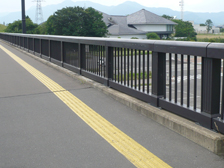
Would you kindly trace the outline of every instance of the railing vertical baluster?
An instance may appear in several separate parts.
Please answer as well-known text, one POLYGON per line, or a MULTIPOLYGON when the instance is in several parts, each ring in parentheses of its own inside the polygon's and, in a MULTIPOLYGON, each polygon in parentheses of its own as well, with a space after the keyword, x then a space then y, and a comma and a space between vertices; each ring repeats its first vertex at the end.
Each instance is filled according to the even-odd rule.
POLYGON ((100 64, 100 59, 101 59, 101 46, 97 46, 97 57, 96 57, 97 75, 99 75, 100 76, 101 74, 102 59, 100 64), (101 64, 101 65, 100 65, 101 64))
POLYGON ((135 90, 137 87, 137 50, 135 48, 135 90))
POLYGON ((104 77, 106 77, 106 70, 107 66, 109 66, 107 63, 106 52, 106 48, 107 47, 103 46, 103 51, 104 65, 104 77))
POLYGON ((128 67, 127 74, 127 79, 128 87, 130 86, 129 79, 130 81, 129 76, 130 72, 128 71, 130 71, 129 67, 130 61, 130 54, 129 53, 130 51, 128 47, 127 54, 128 61, 128 65, 127 69, 128 67))
POLYGON ((139 63, 138 67, 139 71, 138 78, 139 78, 138 83, 138 87, 139 85, 138 89, 140 92, 141 88, 141 50, 139 50, 139 55, 138 53, 139 59, 139 63))
POLYGON ((164 94, 163 95, 165 100, 167 96, 166 89, 166 82, 167 78, 166 80, 167 74, 166 75, 167 71, 166 73, 167 70, 167 63, 166 65, 167 52, 165 55, 164 68, 164 83, 165 81, 164 86, 164 94))
POLYGON ((121 84, 123 84, 123 48, 121 48, 121 84))
POLYGON ((119 47, 117 53, 118 51, 118 84, 120 81, 120 49, 119 47))
POLYGON ((86 57, 86 68, 87 72, 89 69, 89 60, 88 62, 89 58, 89 46, 87 45, 85 45, 86 57))
POLYGON ((149 81, 150 75, 150 59, 149 61, 150 57, 150 51, 147 51, 147 92, 149 95, 149 91, 150 79, 149 81))
POLYGON ((197 56, 195 56, 194 59, 194 110, 196 110, 197 106, 197 56))
POLYGON ((95 51, 94 47, 96 46, 92 45, 92 49, 91 60, 90 64, 91 66, 91 70, 90 70, 93 74, 94 70, 94 57, 95 51))
POLYGON ((184 59, 183 61, 184 57, 182 53, 181 58, 181 105, 183 105, 183 98, 184 88, 184 84, 183 80, 184 76, 184 64, 183 66, 184 59))
POLYGON ((94 64, 94 59, 95 51, 95 47, 96 46, 92 45, 92 53, 91 57, 92 55, 91 60, 91 65, 90 63, 91 67, 91 72, 94 73, 94 67, 95 69, 94 64))
POLYGON ((92 51, 92 45, 89 45, 89 49, 88 58, 88 71, 91 71, 91 65, 92 51))
POLYGON ((100 66, 99 65, 99 69, 98 72, 99 70, 98 75, 101 76, 102 76, 102 68, 103 64, 101 63, 103 63, 102 56, 102 47, 100 44, 99 49, 99 59, 101 60, 98 60, 102 62, 99 62, 100 66))
POLYGON ((224 117, 224 60, 222 60, 222 66, 223 70, 222 71, 222 98, 221 107, 222 105, 221 112, 221 118, 223 121, 224 117))
POLYGON ((187 107, 190 107, 190 55, 188 55, 187 58, 187 107))
POLYGON ((133 88, 133 67, 134 69, 133 64, 133 55, 134 57, 133 53, 133 49, 131 49, 131 88, 133 88))
POLYGON ((175 54, 175 103, 177 103, 177 91, 178 93, 177 88, 177 74, 178 76, 177 71, 177 65, 178 67, 177 62, 177 54, 175 54))
POLYGON ((116 74, 117 70, 117 57, 116 59, 117 55, 117 50, 115 46, 115 55, 114 53, 115 61, 115 78, 114 78, 116 83, 117 79, 117 74, 116 76, 117 72, 116 74))
POLYGON ((98 51, 98 47, 100 46, 96 45, 95 45, 94 49, 95 47, 94 54, 94 59, 93 57, 94 63, 94 72, 97 76, 97 63, 98 51))
POLYGON ((91 51, 92 53, 91 49, 91 45, 88 45, 89 52, 88 53, 88 70, 86 71, 90 71, 90 67, 91 55, 91 51))
POLYGON ((97 74, 97 64, 98 50, 98 45, 94 45, 94 49, 93 62, 94 69, 93 73, 97 74))
POLYGON ((98 53, 99 49, 99 46, 97 45, 95 45, 94 59, 94 72, 97 76, 98 74, 98 72, 97 69, 98 71, 97 66, 97 59, 99 52, 98 53))
MULTIPOLYGON (((105 64, 104 60, 105 62, 103 55, 103 46, 100 46, 101 60, 101 65, 100 69, 101 67, 100 74, 102 77, 103 75, 103 67, 105 64)), ((104 67, 104 69, 105 69, 105 68, 104 67)), ((104 72, 104 74, 105 74, 105 73, 104 72)))
POLYGON ((88 58, 88 71, 91 71, 91 65, 90 62, 91 64, 92 53, 92 49, 91 45, 89 45, 89 49, 88 58))
POLYGON ((121 48, 121 84, 123 84, 123 48, 121 48))
POLYGON ((93 59, 94 51, 94 47, 95 46, 91 45, 91 53, 90 66, 90 72, 93 72, 94 67, 93 64, 93 59))
POLYGON ((143 92, 145 92, 145 50, 143 50, 143 92))
POLYGON ((98 71, 98 75, 101 76, 102 76, 102 67, 101 69, 102 65, 102 55, 101 49, 102 51, 101 46, 100 44, 98 52, 99 54, 99 60, 96 61, 99 61, 99 63, 97 63, 98 68, 99 68, 98 71), (100 62, 100 61, 101 61, 101 62, 100 62), (98 65, 99 64, 99 66, 98 65))
MULTIPOLYGON (((201 64, 201 86, 200 91, 201 89, 201 95, 199 96, 203 96, 204 92, 203 94, 203 81, 204 79, 202 71, 204 69, 204 65, 203 61, 204 61, 202 57, 201 64)), ((203 105, 204 107, 203 103, 204 103, 202 98, 201 97, 201 103, 200 101, 201 105, 201 106, 200 110, 203 111, 203 105)))
POLYGON ((100 50, 100 46, 97 46, 97 50, 96 61, 95 60, 96 64, 95 62, 96 66, 96 74, 99 75, 100 75, 100 54, 101 54, 100 50))
POLYGON ((173 54, 169 53, 169 101, 173 100, 172 99, 172 55, 173 54))
POLYGON ((126 71, 127 73, 126 68, 127 68, 126 61, 126 48, 124 48, 124 84, 125 86, 127 82, 126 81, 126 73, 127 75, 126 71))

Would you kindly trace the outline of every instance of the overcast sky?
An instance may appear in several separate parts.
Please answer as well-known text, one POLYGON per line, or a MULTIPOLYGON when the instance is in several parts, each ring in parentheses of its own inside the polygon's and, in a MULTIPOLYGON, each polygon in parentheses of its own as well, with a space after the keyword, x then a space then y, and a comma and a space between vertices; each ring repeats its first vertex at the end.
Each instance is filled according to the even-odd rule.
MULTIPOLYGON (((224 0, 184 0, 184 11, 203 12, 217 12, 224 11, 224 0)), ((180 0, 129 0, 130 1, 134 1, 138 2, 138 3, 148 7, 165 7, 170 8, 174 10, 180 11, 179 1, 182 1, 180 0)), ((0 13, 5 12, 21 11, 21 0, 7 0, 5 1, 1 0, 3 1, 0 6, 0 13)), ((128 0, 89 0, 90 1, 101 4, 110 6, 111 5, 118 5, 128 0)), ((60 3, 64 1, 65 0, 43 0, 46 2, 42 2, 42 6, 46 6, 47 5, 60 3)), ((35 6, 36 2, 32 2, 36 0, 25 0, 26 8, 27 9, 31 7, 31 6, 35 6)), ((81 0, 72 0, 75 1, 83 1, 81 0)))

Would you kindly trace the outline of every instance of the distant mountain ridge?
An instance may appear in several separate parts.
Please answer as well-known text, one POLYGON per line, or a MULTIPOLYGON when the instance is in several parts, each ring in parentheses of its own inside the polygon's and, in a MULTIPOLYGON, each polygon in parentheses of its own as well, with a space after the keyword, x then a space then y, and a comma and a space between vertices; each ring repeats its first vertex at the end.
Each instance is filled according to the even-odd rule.
MULTIPOLYGON (((42 7, 44 19, 44 21, 46 21, 50 15, 51 15, 58 10, 59 10, 65 7, 75 6, 86 7, 84 8, 92 7, 100 11, 110 15, 128 15, 138 11, 142 9, 145 9, 160 16, 164 14, 172 16, 177 16, 177 18, 180 18, 180 11, 175 11, 171 9, 167 8, 146 7, 135 2, 129 1, 127 1, 123 3, 116 6, 107 6, 95 3, 88 1, 80 1, 74 2, 70 0, 65 0, 65 1, 59 4, 50 5, 43 7, 42 7)), ((204 23, 207 19, 211 19, 212 20, 214 25, 218 26, 219 25, 224 25, 224 12, 212 13, 186 12, 188 11, 184 12, 184 21, 193 21, 197 24, 204 23)), ((5 13, 0 13, 0 23, 11 23, 16 20, 21 20, 21 13, 19 12, 14 12, 6 15, 5 13)), ((26 15, 28 15, 35 23, 35 9, 36 11, 35 5, 27 10, 26 11, 26 15)))

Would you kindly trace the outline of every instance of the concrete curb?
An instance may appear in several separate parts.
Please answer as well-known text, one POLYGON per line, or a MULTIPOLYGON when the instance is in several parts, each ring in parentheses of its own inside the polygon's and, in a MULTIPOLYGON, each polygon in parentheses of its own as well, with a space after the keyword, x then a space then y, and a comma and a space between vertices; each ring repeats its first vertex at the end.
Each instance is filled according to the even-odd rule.
POLYGON ((107 87, 94 81, 77 74, 64 68, 47 61, 34 55, 23 50, 19 48, 16 48, 24 53, 45 64, 75 79, 79 80, 83 83, 87 83, 98 90, 120 102, 145 116, 152 119, 157 122, 181 135, 214 153, 218 155, 224 155, 224 135, 214 132, 194 123, 194 122, 188 120, 164 110, 154 107, 144 102, 137 99, 115 90, 107 87))

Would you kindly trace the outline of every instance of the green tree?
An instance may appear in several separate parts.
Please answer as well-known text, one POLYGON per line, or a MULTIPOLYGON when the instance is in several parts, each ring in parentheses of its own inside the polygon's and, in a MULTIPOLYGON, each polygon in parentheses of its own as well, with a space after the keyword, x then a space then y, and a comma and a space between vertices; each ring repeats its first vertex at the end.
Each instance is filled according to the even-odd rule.
MULTIPOLYGON (((16 20, 18 21, 14 21, 14 22, 9 24, 5 30, 5 32, 14 33, 22 33, 22 21, 20 20, 16 20)), ((26 30, 27 34, 32 34, 36 31, 35 30, 38 26, 37 24, 33 23, 31 19, 27 16, 26 17, 26 30)))
POLYGON ((175 26, 175 37, 186 37, 191 40, 195 40, 196 42, 196 36, 197 34, 194 29, 192 25, 192 23, 183 21, 181 20, 171 20, 176 23, 178 24, 176 25, 175 26))
POLYGON ((34 30, 34 34, 47 34, 46 26, 47 22, 45 22, 41 24, 34 30))
POLYGON ((174 17, 167 15, 163 14, 162 17, 166 19, 170 20, 174 19, 174 17))
POLYGON ((0 32, 4 32, 7 26, 0 24, 0 32))
POLYGON ((148 33, 146 34, 147 38, 147 39, 151 39, 160 40, 160 37, 155 33, 148 33))
POLYGON ((92 8, 89 8, 85 9, 81 7, 68 7, 57 11, 51 16, 48 19, 46 25, 46 30, 47 34, 58 35, 82 36, 97 37, 104 37, 107 32, 107 28, 105 24, 102 20, 103 16, 99 12, 92 8))
POLYGON ((206 20, 205 24, 207 28, 206 27, 207 33, 212 29, 213 23, 209 18, 208 20, 206 20))

